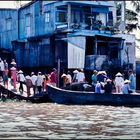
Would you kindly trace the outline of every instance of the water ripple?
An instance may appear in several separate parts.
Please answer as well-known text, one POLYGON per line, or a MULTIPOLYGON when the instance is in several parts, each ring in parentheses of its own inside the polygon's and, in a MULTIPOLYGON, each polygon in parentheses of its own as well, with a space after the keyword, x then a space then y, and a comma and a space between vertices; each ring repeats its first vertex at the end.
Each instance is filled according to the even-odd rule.
POLYGON ((0 102, 0 138, 3 139, 38 139, 42 138, 53 139, 113 139, 136 139, 140 137, 140 108, 119 107, 107 106, 96 106, 98 105, 90 106, 81 106, 75 105, 71 106, 55 104, 51 103, 33 104, 32 103, 12 101, 4 102, 0 102))

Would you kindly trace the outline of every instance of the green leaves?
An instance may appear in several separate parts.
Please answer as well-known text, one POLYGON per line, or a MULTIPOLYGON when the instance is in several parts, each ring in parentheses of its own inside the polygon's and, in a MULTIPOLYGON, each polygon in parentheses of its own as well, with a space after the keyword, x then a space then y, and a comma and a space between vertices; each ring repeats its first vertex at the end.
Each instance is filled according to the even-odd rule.
MULTIPOLYGON (((125 8, 125 13, 126 25, 126 29, 128 33, 131 32, 136 29, 140 29, 138 17, 138 13, 140 12, 140 2, 138 1, 131 1, 132 6, 133 4, 134 10, 126 9, 125 8)), ((117 15, 120 16, 121 16, 121 3, 118 3, 117 6, 117 15)))
POLYGON ((126 15, 125 15, 127 20, 130 21, 134 20, 132 21, 138 21, 137 15, 139 15, 137 13, 131 10, 126 9, 126 15))
POLYGON ((132 4, 135 9, 136 12, 140 12, 140 2, 138 1, 131 1, 132 4))

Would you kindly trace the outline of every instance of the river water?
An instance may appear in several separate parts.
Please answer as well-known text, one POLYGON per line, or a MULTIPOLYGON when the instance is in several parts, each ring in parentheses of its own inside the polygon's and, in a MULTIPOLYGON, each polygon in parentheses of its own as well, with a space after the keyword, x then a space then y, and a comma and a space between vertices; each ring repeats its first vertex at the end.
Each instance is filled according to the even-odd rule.
POLYGON ((140 108, 119 107, 107 106, 99 106, 95 105, 89 106, 90 105, 84 106, 72 105, 61 105, 53 103, 49 103, 35 104, 27 102, 23 102, 13 101, 10 100, 6 102, 0 102, 0 139, 45 139, 96 139, 114 139, 112 138, 119 139, 135 139, 140 137, 140 108))

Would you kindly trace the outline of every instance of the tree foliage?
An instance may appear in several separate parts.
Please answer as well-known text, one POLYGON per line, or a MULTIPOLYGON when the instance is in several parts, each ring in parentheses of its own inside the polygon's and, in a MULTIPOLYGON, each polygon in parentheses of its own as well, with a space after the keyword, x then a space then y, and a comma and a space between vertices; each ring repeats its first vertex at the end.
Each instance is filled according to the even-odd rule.
POLYGON ((132 4, 135 9, 135 11, 139 13, 140 11, 140 1, 131 1, 132 4))
MULTIPOLYGON (((134 31, 132 30, 140 29, 138 17, 139 16, 138 13, 140 12, 140 8, 139 5, 140 7, 140 2, 138 1, 133 1, 131 2, 134 7, 134 10, 131 10, 126 8, 125 11, 126 26, 126 29, 128 33, 134 31)), ((118 3, 117 6, 117 15, 121 17, 121 3, 118 3)))

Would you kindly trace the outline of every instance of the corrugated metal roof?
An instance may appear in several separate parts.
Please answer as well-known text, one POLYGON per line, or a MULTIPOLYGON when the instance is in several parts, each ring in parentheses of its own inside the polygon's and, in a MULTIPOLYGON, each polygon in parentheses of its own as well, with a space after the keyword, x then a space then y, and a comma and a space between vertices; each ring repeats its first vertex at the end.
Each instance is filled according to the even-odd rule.
POLYGON ((97 36, 101 36, 104 37, 102 36, 107 37, 119 39, 122 39, 122 37, 116 37, 111 34, 105 34, 93 32, 77 32, 73 33, 69 33, 68 35, 69 37, 76 36, 94 36, 92 37, 97 36))
POLYGON ((99 7, 103 7, 101 6, 108 7, 113 7, 114 5, 114 3, 110 1, 109 2, 99 1, 65 1, 65 3, 69 3, 77 5, 84 5, 91 6, 89 5, 93 6, 91 5, 95 6, 95 5, 99 7))
POLYGON ((14 8, 0 8, 0 10, 9 10, 16 11, 18 9, 14 8))

